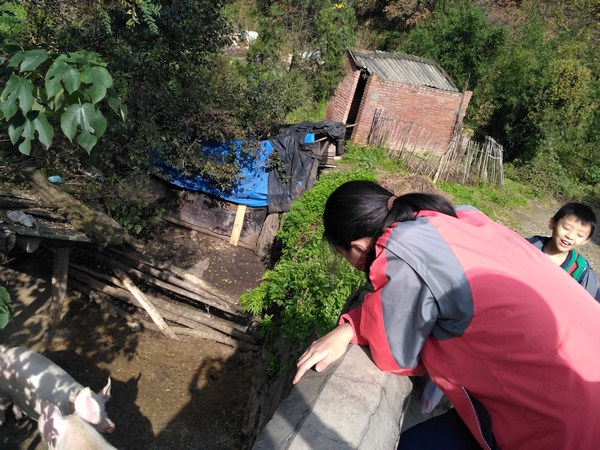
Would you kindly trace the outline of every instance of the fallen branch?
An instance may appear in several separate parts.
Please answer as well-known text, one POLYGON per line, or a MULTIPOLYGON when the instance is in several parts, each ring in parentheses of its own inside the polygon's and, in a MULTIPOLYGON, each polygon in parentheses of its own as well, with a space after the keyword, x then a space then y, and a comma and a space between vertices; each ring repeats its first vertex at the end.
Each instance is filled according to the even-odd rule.
POLYGON ((146 273, 128 266, 122 263, 100 255, 96 255, 97 258, 121 269, 128 274, 136 277, 161 288, 181 296, 195 302, 199 302, 237 316, 246 320, 247 316, 239 305, 230 303, 214 295, 207 292, 185 280, 181 280, 176 277, 169 275, 146 266, 145 270, 151 274, 146 273))
POLYGON ((187 273, 184 269, 167 262, 158 261, 148 256, 126 251, 118 251, 111 247, 104 249, 103 253, 111 255, 121 260, 125 258, 131 262, 131 266, 146 273, 156 276, 162 280, 171 282, 198 294, 203 295, 209 294, 225 301, 231 304, 237 304, 236 300, 223 293, 205 281, 192 274, 187 273), (185 280, 193 284, 190 288, 189 284, 181 283, 185 280))
MULTIPOLYGON (((237 341, 231 338, 215 336, 214 334, 194 329, 179 327, 173 327, 173 329, 176 334, 196 337, 214 341, 225 344, 237 349, 245 351, 255 351, 260 350, 260 346, 247 343, 243 341, 237 341)), ((142 321, 142 323, 146 328, 157 330, 156 325, 150 322, 142 321)))
POLYGON ((73 197, 48 181, 41 173, 30 167, 21 170, 36 190, 39 197, 44 201, 55 206, 60 213, 77 229, 84 233, 89 237, 102 244, 109 244, 120 245, 125 243, 142 249, 142 243, 134 239, 113 220, 107 215, 97 211, 93 211, 82 202, 73 197))
MULTIPOLYGON (((251 342, 255 340, 243 330, 239 329, 237 325, 223 320, 213 316, 208 317, 201 311, 181 305, 175 306, 163 300, 152 297, 152 301, 164 317, 174 322, 178 322, 182 317, 188 319, 193 320, 200 325, 206 326, 218 331, 251 342)), ((132 305, 136 307, 141 307, 136 298, 128 291, 121 287, 111 286, 101 282, 77 270, 71 264, 71 269, 69 273, 71 279, 74 279, 89 286, 97 291, 101 292, 121 301, 132 305)))
MULTIPOLYGON (((100 293, 95 291, 89 286, 74 280, 69 280, 72 287, 86 295, 97 303, 100 303, 106 307, 113 313, 118 316, 125 319, 128 327, 132 329, 139 329, 142 325, 144 328, 161 331, 153 322, 138 318, 115 305, 108 299, 106 294, 100 293)), ((247 341, 238 341, 229 337, 224 334, 208 328, 201 329, 195 328, 188 328, 173 326, 171 328, 176 335, 192 336, 209 340, 221 343, 243 351, 256 351, 260 349, 260 346, 247 341)))
POLYGON ((135 286, 131 280, 123 270, 113 265, 112 268, 115 273, 121 280, 125 286, 129 291, 143 307, 163 334, 172 339, 178 339, 174 332, 169 327, 153 305, 139 289, 135 286))

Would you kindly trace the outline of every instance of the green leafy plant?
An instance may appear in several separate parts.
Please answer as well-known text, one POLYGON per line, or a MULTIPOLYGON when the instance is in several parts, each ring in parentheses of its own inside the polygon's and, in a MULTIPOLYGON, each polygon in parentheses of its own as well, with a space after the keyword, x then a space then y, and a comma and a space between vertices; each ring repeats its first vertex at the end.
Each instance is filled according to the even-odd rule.
POLYGON ((2 66, 2 78, 6 78, 7 82, 0 96, 0 120, 8 124, 8 134, 13 145, 22 140, 18 147, 21 154, 30 155, 31 144, 37 133, 37 139, 47 149, 51 146, 55 132, 51 122, 58 116, 61 130, 71 142, 77 135, 77 143, 89 153, 107 128, 107 122, 99 107, 99 102, 105 99, 110 107, 125 120, 127 111, 114 90, 112 77, 106 69, 106 65, 96 53, 82 51, 66 54, 50 54, 45 49, 11 46, 4 46, 9 55, 8 62, 2 66))
POLYGON ((387 151, 384 147, 375 147, 360 145, 349 142, 347 144, 347 152, 344 157, 343 164, 349 164, 356 168, 367 171, 373 171, 386 170, 390 172, 404 172, 405 170, 402 166, 401 160, 397 158, 390 158, 387 151))
POLYGON ((161 207, 149 206, 145 206, 139 203, 134 203, 126 204, 121 200, 115 200, 109 205, 114 215, 116 221, 128 231, 138 234, 150 227, 160 222, 163 213, 165 209, 161 207))
POLYGON ((375 179, 372 171, 334 171, 322 176, 311 190, 305 192, 303 196, 293 204, 289 212, 284 215, 280 229, 277 234, 282 243, 282 255, 278 264, 264 275, 262 283, 258 287, 243 294, 240 301, 244 308, 254 314, 268 313, 264 317, 265 325, 262 329, 269 339, 281 333, 288 345, 305 343, 314 328, 320 333, 325 333, 334 327, 342 307, 350 294, 365 282, 364 274, 356 271, 344 260, 333 253, 322 241, 322 213, 326 200, 333 190, 346 181, 357 179, 375 179))
POLYGON ((5 287, 0 286, 0 329, 4 328, 12 318, 13 314, 13 308, 11 302, 10 296, 7 291, 5 287))
POLYGON ((126 13, 129 17, 126 23, 129 26, 140 25, 140 20, 139 15, 142 15, 142 22, 144 22, 153 33, 158 33, 158 28, 155 17, 159 15, 161 8, 161 4, 154 3, 150 0, 136 0, 132 1, 126 0, 122 0, 123 7, 126 9, 126 13), (138 15, 138 8, 140 13, 138 15))

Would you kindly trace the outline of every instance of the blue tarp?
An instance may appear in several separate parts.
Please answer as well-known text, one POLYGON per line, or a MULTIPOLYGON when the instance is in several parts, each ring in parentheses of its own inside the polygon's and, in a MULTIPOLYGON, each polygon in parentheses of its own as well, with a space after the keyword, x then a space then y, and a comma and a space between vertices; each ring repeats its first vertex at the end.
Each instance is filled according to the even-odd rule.
MULTIPOLYGON (((255 159, 243 158, 241 150, 237 152, 239 164, 241 168, 239 180, 231 189, 224 191, 214 186, 211 182, 200 175, 185 176, 181 171, 170 166, 163 161, 159 161, 155 164, 159 170, 159 176, 169 182, 179 187, 193 191, 199 191, 219 198, 229 202, 254 207, 263 207, 268 205, 268 159, 274 149, 269 140, 260 141, 260 148, 255 159)), ((242 141, 234 141, 230 143, 220 143, 216 141, 204 141, 200 150, 216 156, 230 153, 233 146, 241 149, 242 141)), ((305 138, 306 143, 314 142, 314 134, 307 134, 305 138)))

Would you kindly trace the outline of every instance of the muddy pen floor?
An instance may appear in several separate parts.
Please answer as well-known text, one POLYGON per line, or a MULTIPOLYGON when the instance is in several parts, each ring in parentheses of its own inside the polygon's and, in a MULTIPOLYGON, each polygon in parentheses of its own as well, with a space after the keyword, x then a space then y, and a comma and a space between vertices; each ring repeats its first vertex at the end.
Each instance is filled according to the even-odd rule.
MULTIPOLYGON (((155 330, 132 331, 122 318, 116 317, 84 296, 69 292, 62 319, 52 339, 47 341, 49 299, 51 295, 52 256, 38 251, 29 255, 22 255, 0 267, 0 283, 9 289, 15 309, 15 319, 0 334, 0 344, 8 347, 25 346, 35 349, 62 367, 83 385, 98 391, 103 388, 109 376, 112 380, 112 397, 106 406, 107 414, 116 424, 115 433, 106 436, 110 443, 120 450, 185 449, 229 450, 243 448, 243 420, 258 352, 240 351, 226 345, 200 338, 180 336, 178 340, 168 339, 155 330)), ((265 268, 259 257, 249 250, 232 246, 222 240, 174 226, 166 226, 160 237, 146 246, 155 257, 170 261, 182 268, 195 270, 198 276, 230 295, 237 297, 247 289, 258 285, 265 268)), ((0 448, 4 450, 40 450, 48 448, 42 441, 35 422, 29 419, 17 422, 9 409, 6 424, 0 428, 0 448)))

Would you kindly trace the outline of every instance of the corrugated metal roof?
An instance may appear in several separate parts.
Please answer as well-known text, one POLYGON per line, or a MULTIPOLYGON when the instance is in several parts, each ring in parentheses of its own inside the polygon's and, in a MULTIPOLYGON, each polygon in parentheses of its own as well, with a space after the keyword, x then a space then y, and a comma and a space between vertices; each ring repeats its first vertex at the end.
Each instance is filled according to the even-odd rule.
POLYGON ((375 52, 363 52, 352 50, 349 52, 357 66, 362 69, 366 69, 369 73, 374 74, 385 80, 397 82, 406 84, 429 87, 448 91, 459 92, 453 82, 439 64, 432 60, 402 53, 374 51, 375 52))

